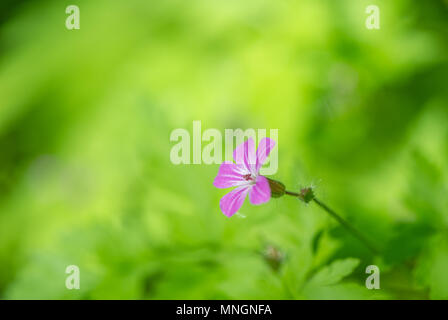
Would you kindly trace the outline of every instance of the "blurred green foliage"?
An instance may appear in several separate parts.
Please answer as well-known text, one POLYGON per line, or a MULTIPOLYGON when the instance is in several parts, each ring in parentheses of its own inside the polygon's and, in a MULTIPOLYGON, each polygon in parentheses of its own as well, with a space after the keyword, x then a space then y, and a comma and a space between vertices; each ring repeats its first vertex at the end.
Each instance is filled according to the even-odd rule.
POLYGON ((447 1, 324 0, 126 1, 2 1, 0 41, 0 298, 7 299, 448 299, 448 75, 447 51, 448 28, 447 1), (218 165, 174 165, 170 163, 170 132, 177 127, 191 130, 192 120, 201 120, 203 128, 279 128, 279 171, 274 177, 294 190, 314 183, 317 195, 373 240, 383 253, 375 257, 327 215, 312 204, 307 206, 292 198, 274 199, 264 206, 252 206, 246 201, 240 214, 229 219, 219 211, 219 200, 227 191, 213 188, 212 184, 218 165), (381 290, 369 290, 365 288, 366 266, 376 263, 381 269, 381 290), (65 289, 65 267, 74 264, 81 268, 81 290, 65 289), (65 29, 65 8, 73 3, 80 7, 81 30, 65 29), (381 30, 367 30, 365 8, 372 3, 380 6, 381 30), (265 250, 273 245, 283 258, 272 263, 265 250))

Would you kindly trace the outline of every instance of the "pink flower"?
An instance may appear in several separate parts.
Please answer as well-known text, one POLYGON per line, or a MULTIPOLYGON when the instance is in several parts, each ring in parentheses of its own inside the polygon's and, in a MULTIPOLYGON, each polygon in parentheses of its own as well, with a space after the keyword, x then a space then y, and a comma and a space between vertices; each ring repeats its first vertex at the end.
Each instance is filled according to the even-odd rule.
POLYGON ((220 207, 222 211, 226 216, 230 217, 236 213, 241 207, 248 193, 250 202, 255 205, 261 204, 267 202, 271 197, 271 192, 269 183, 266 177, 259 175, 259 171, 275 144, 275 141, 269 138, 263 138, 260 142, 256 153, 253 139, 250 138, 238 146, 234 151, 233 156, 235 163, 231 162, 223 162, 220 167, 217 175, 213 183, 215 187, 222 188, 237 187, 224 196, 220 201, 220 207))

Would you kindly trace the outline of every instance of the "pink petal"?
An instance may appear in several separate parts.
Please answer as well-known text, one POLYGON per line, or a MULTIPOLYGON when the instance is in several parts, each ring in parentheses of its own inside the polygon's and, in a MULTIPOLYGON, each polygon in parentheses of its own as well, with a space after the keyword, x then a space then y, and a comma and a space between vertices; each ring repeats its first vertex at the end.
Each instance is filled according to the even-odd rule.
POLYGON ((250 191, 249 194, 249 199, 252 204, 256 205, 264 203, 270 200, 271 196, 271 192, 268 180, 263 176, 257 176, 256 184, 252 186, 250 191))
POLYGON ((214 180, 213 185, 218 188, 227 188, 237 186, 244 184, 248 184, 247 183, 243 176, 249 173, 246 168, 242 165, 238 165, 231 162, 223 162, 220 166, 218 173, 214 180))
POLYGON ((268 138, 263 138, 260 142, 258 146, 256 157, 256 172, 258 172, 264 163, 266 159, 269 155, 271 151, 274 147, 276 142, 272 139, 268 138))
POLYGON ((252 138, 250 138, 235 148, 233 155, 234 160, 237 164, 244 165, 250 173, 255 174, 256 159, 255 146, 254 142, 252 138))
POLYGON ((223 213, 228 217, 230 217, 238 211, 241 207, 250 188, 249 186, 243 186, 236 188, 221 198, 220 203, 220 207, 223 213))

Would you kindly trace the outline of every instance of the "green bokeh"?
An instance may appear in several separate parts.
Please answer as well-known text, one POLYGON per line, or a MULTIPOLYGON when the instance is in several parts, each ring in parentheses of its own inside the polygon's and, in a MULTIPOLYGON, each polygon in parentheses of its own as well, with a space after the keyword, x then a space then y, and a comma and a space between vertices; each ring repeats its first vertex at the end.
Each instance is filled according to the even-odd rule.
POLYGON ((0 17, 0 299, 372 299, 448 299, 448 6, 446 1, 327 0, 169 1, 108 0, 84 1, 34 1, 3 2, 0 17), (177 128, 192 130, 192 121, 201 119, 202 129, 255 128, 278 129, 279 170, 274 177, 293 190, 313 184, 317 195, 369 237, 382 251, 376 257, 319 208, 285 197, 254 207, 247 200, 239 214, 229 219, 219 210, 219 200, 227 191, 212 187, 219 165, 173 165, 170 161, 170 133, 177 128), (80 7, 81 30, 65 29, 65 8, 73 3, 80 7), (373 263, 381 269, 381 290, 367 290, 365 268, 373 263), (66 266, 78 265, 81 273, 81 290, 66 290, 66 266), (380 7, 380 30, 367 30, 365 8, 372 3, 380 7), (281 252, 282 260, 275 266, 265 251, 272 246, 281 252))

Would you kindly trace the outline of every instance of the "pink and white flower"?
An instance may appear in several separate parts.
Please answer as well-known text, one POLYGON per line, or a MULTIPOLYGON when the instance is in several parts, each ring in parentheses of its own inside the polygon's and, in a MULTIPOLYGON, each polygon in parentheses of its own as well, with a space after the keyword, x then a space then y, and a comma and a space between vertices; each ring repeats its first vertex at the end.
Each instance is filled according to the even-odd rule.
POLYGON ((223 162, 213 183, 215 187, 222 188, 237 187, 224 196, 220 201, 220 207, 222 211, 226 216, 230 217, 236 213, 242 206, 247 194, 249 194, 249 199, 252 204, 257 205, 264 203, 270 200, 271 196, 271 190, 267 178, 259 174, 260 169, 271 151, 275 145, 275 141, 269 138, 263 138, 260 142, 256 153, 253 139, 250 138, 241 144, 234 150, 233 157, 235 163, 231 162, 223 162))

